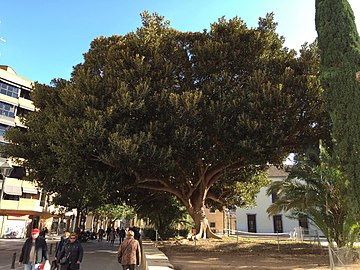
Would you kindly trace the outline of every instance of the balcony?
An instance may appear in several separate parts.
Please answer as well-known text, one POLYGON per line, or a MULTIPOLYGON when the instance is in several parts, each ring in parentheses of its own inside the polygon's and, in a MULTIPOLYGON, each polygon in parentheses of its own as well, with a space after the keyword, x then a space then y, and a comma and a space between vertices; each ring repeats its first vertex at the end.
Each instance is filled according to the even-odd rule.
POLYGON ((20 97, 19 96, 18 103, 20 107, 31 111, 35 111, 35 106, 34 106, 32 101, 31 100, 20 97))
POLYGON ((10 104, 14 106, 17 106, 18 104, 18 99, 7 95, 3 94, 0 93, 0 101, 10 104))
POLYGON ((42 211, 42 207, 40 207, 40 201, 35 199, 28 199, 20 198, 19 201, 7 200, 3 199, 1 205, 1 210, 21 210, 38 212, 40 211, 38 210, 42 211))
POLYGON ((44 211, 44 207, 40 206, 40 197, 39 192, 36 186, 31 182, 26 181, 15 178, 10 178, 8 177, 4 180, 0 180, 0 182, 4 189, 3 192, 3 197, 1 201, 0 214, 29 214, 40 213, 44 211))

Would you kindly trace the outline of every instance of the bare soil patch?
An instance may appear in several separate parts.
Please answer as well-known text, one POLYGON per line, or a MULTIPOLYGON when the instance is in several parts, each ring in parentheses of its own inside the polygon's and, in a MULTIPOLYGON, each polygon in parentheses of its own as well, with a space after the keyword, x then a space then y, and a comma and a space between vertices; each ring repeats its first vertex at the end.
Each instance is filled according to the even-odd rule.
MULTIPOLYGON (((211 239, 195 241, 184 240, 178 241, 164 241, 159 247, 161 251, 165 253, 176 270, 206 270, 233 269, 279 270, 322 269, 329 269, 328 248, 315 245, 306 242, 295 242, 287 240, 273 240, 269 239, 241 238, 237 240, 232 238, 225 237, 220 240, 211 239)), ((360 269, 360 264, 355 264, 346 269, 360 269)), ((344 269, 346 268, 335 268, 338 269, 344 269)))

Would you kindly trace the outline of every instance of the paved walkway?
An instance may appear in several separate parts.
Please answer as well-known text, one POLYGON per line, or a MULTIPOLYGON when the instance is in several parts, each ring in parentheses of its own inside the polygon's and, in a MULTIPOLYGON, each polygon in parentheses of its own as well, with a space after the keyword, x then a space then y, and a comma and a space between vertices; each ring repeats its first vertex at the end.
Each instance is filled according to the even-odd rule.
MULTIPOLYGON (((83 243, 84 251, 84 258, 80 268, 83 270, 122 270, 122 266, 118 263, 116 255, 118 247, 118 241, 112 247, 110 243, 105 241, 101 242, 95 240, 83 243)), ((143 240, 143 250, 145 254, 143 260, 143 264, 136 270, 174 270, 173 266, 169 262, 167 257, 157 248, 155 246, 153 242, 149 240, 143 240)), ((20 250, 25 239, 17 240, 6 240, 0 239, 0 270, 10 270, 13 252, 16 252, 16 260, 15 269, 18 270, 23 269, 23 266, 19 267, 17 263, 18 261, 20 250)), ((54 248, 57 240, 53 239, 47 239, 49 251, 52 244, 52 254, 50 254, 50 262, 54 257, 54 248)))
POLYGON ((143 270, 167 270, 174 269, 174 268, 170 263, 168 259, 165 255, 165 254, 161 252, 158 248, 156 248, 153 242, 148 240, 144 240, 143 243, 143 249, 145 254, 147 266, 144 267, 143 270))

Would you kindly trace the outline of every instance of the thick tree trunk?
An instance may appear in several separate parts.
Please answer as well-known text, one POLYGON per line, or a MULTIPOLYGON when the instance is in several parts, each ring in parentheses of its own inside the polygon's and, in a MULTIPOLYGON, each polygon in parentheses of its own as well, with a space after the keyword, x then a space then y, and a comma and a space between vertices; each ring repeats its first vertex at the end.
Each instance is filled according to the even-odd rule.
POLYGON ((218 236, 213 233, 210 228, 208 220, 205 213, 205 208, 203 204, 202 206, 197 209, 190 208, 188 211, 193 219, 195 223, 196 233, 196 235, 192 236, 196 239, 204 238, 202 239, 210 238, 214 238, 218 239, 222 238, 218 236))

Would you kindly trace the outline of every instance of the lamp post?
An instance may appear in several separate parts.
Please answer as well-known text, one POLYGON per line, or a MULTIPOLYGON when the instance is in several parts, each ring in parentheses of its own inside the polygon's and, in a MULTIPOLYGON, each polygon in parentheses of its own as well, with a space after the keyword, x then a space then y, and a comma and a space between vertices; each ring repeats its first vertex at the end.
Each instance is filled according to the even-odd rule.
MULTIPOLYGON (((1 211, 1 206, 3 198, 5 182, 5 178, 9 176, 10 176, 11 172, 12 172, 13 168, 6 160, 1 166, 0 164, 0 172, 2 176, 2 184, 0 196, 0 209, 1 211)), ((2 215, 2 220, 1 225, 0 236, 2 236, 3 227, 4 223, 4 215, 2 215)))
POLYGON ((0 210, 1 208, 1 202, 3 198, 4 189, 5 179, 6 177, 10 176, 11 172, 12 172, 13 168, 6 160, 0 167, 0 172, 2 176, 3 181, 2 182, 2 186, 0 198, 0 210))

